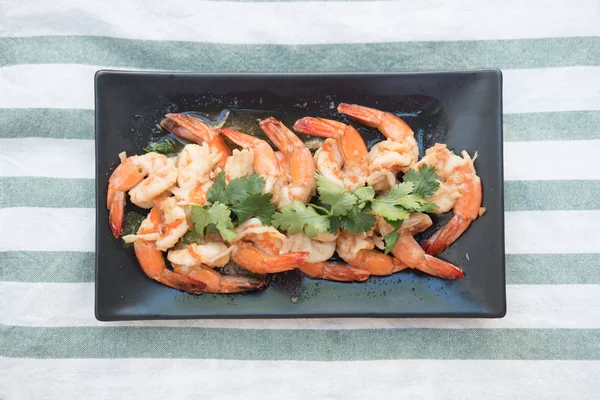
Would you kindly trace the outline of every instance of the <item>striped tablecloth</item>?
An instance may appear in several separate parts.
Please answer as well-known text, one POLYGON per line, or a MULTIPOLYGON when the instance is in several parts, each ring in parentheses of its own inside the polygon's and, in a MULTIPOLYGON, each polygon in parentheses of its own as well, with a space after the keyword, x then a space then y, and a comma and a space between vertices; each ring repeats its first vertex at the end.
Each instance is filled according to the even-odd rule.
POLYGON ((597 398, 600 367, 600 17, 599 0, 447 1, 245 1, 121 0, 110 6, 97 2, 0 0, 0 399, 85 398, 138 398, 147 399, 198 398, 469 398, 597 398), (327 319, 323 320, 231 320, 101 323, 94 319, 94 132, 93 73, 101 68, 202 71, 402 71, 474 68, 499 66, 504 72, 506 229, 508 315, 500 320, 327 319))

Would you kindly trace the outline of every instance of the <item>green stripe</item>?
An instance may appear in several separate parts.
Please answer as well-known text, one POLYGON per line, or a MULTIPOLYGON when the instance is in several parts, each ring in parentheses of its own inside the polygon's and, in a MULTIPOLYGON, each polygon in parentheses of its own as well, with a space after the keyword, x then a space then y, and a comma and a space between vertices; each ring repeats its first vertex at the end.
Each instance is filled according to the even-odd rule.
MULTIPOLYGON (((47 207, 70 208, 95 208, 95 198, 94 179, 68 179, 37 177, 0 177, 0 207, 47 207)), ((505 211, 550 210, 600 210, 600 181, 580 181, 576 180, 568 181, 508 181, 504 182, 505 192, 505 211)))
POLYGON ((30 37, 0 38, 0 65, 59 63, 70 63, 133 68, 197 71, 353 71, 388 71, 458 69, 487 67, 512 68, 539 68, 600 65, 600 53, 588 50, 600 47, 600 37, 586 37, 472 41, 437 41, 358 44, 298 45, 245 45, 200 43, 202 42, 137 40, 92 36, 40 36, 30 37))
POLYGON ((394 359, 486 359, 569 360, 600 360, 600 330, 552 329, 414 329, 340 330, 265 330, 192 328, 110 327, 34 328, 5 326, 0 328, 3 339, 0 345, 2 356, 11 357, 54 358, 185 358, 251 360, 292 360, 325 361, 375 360, 394 359))
POLYGON ((600 139, 600 111, 570 111, 568 112, 552 112, 536 113, 514 114, 504 115, 503 119, 504 125, 504 141, 528 141, 551 140, 575 140, 600 139))
POLYGON ((94 263, 96 255, 92 252, 26 252, 10 251, 8 252, 0 252, 0 265, 2 265, 0 278, 4 281, 29 282, 54 282, 67 283, 90 282, 94 282, 95 267, 94 263))
POLYGON ((600 284, 600 254, 506 254, 506 284, 512 284, 600 284))
POLYGON ((93 179, 67 179, 36 177, 0 177, 0 188, 2 188, 2 193, 0 193, 0 207, 55 207, 78 208, 95 208, 95 192, 93 179))
MULTIPOLYGON (((94 282, 94 252, 27 252, 9 251, 0 253, 0 265, 2 266, 0 280, 4 281, 27 282, 50 282, 69 283, 94 282)), ((506 279, 508 284, 600 284, 600 254, 507 254, 506 259, 506 279)))
POLYGON ((12 109, 0 109, 0 138, 17 138, 28 137, 51 138, 78 139, 94 139, 94 110, 58 109, 22 109, 24 108, 12 109))
POLYGON ((557 181, 504 181, 505 195, 505 211, 554 210, 596 210, 600 209, 600 180, 593 181, 581 180, 561 180, 557 181))

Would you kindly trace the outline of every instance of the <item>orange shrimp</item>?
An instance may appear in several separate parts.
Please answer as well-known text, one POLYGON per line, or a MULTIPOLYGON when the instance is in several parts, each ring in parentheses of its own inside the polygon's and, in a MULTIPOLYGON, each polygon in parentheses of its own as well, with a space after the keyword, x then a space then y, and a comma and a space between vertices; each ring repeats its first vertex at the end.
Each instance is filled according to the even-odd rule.
POLYGON ((325 177, 351 190, 364 186, 368 172, 368 150, 362 137, 353 127, 336 121, 320 118, 305 117, 297 121, 294 125, 294 129, 301 133, 328 138, 323 145, 315 154, 315 162, 318 169, 325 177))
POLYGON ((427 254, 424 251, 418 244, 409 230, 403 230, 395 246, 392 251, 393 256, 410 268, 414 268, 431 275, 451 280, 465 277, 463 270, 457 267, 452 264, 427 254))
POLYGON ((109 221, 111 229, 115 238, 121 236, 124 215, 125 201, 125 192, 130 190, 130 197, 133 203, 143 208, 151 208, 153 204, 151 200, 164 192, 174 184, 177 178, 177 170, 172 160, 165 156, 157 153, 148 153, 143 155, 128 157, 114 170, 109 179, 107 198, 107 207, 109 211, 109 221))
POLYGON ((267 278, 256 278, 247 276, 227 275, 223 275, 211 268, 201 265, 194 266, 178 265, 174 265, 175 272, 201 282, 205 285, 202 292, 211 293, 237 293, 258 290, 262 290, 267 284, 267 278))
POLYGON ((276 273, 295 269, 304 264, 309 255, 309 252, 293 252, 276 255, 271 255, 259 249, 251 243, 243 242, 235 246, 233 253, 233 260, 243 268, 251 272, 258 274, 276 273))
POLYGON ((342 232, 338 238, 337 243, 337 251, 342 259, 352 266, 368 271, 372 275, 389 275, 407 268, 401 261, 374 249, 374 244, 372 240, 364 234, 358 234, 347 232, 342 232))
MULTIPOLYGON (((168 269, 165 262, 162 251, 158 250, 154 241, 149 241, 139 238, 134 243, 134 249, 136 256, 141 268, 148 277, 157 281, 167 286, 193 294, 198 294, 203 292, 206 287, 206 284, 198 280, 179 274, 168 269)), ((162 221, 161 212, 157 207, 153 207, 148 217, 142 223, 138 231, 138 235, 145 235, 157 232, 162 221)))
POLYGON ((314 174, 316 167, 311 153, 302 140, 300 139, 282 123, 274 118, 271 117, 259 122, 260 126, 265 133, 278 148, 282 154, 279 158, 279 163, 281 171, 286 171, 288 176, 288 182, 278 187, 281 193, 277 196, 280 200, 278 204, 280 207, 290 203, 295 200, 306 202, 313 196, 316 186, 316 180, 314 174))
POLYGON ((481 207, 482 201, 482 194, 481 181, 476 173, 473 160, 466 151, 461 151, 462 158, 454 154, 445 145, 438 144, 427 150, 425 157, 415 167, 424 164, 435 166, 441 183, 440 190, 429 199, 433 201, 441 208, 435 212, 444 212, 452 208, 454 215, 447 224, 440 229, 424 242, 423 248, 427 254, 434 255, 444 250, 460 237, 475 219, 479 217, 485 210, 481 207))
POLYGON ((320 261, 322 262, 309 263, 305 263, 297 269, 312 278, 315 278, 328 280, 346 282, 358 282, 367 280, 370 276, 370 272, 364 269, 358 268, 342 262, 336 262, 320 261))
POLYGON ((396 175, 400 172, 406 173, 418 160, 419 150, 412 130, 402 119, 391 113, 358 105, 341 103, 338 107, 338 111, 367 126, 376 128, 388 139, 374 145, 369 152, 368 160, 369 164, 369 175, 367 179, 368 184, 378 190, 387 190, 397 183, 396 175))
POLYGON ((217 161, 217 165, 222 168, 224 167, 227 157, 231 156, 232 152, 230 148, 220 135, 219 136, 215 130, 200 120, 189 115, 181 114, 171 113, 166 115, 160 124, 164 129, 173 133, 176 135, 196 143, 201 144, 205 142, 220 155, 220 159, 217 161))

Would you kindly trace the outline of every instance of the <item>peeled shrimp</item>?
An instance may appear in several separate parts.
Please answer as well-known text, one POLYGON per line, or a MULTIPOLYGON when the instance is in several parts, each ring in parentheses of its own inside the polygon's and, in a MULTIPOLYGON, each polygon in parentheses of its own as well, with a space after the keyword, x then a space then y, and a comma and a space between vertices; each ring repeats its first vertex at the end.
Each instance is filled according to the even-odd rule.
POLYGON ((204 205, 206 202, 206 196, 208 191, 212 185, 214 177, 213 170, 220 159, 220 155, 211 149, 209 145, 205 143, 201 145, 193 144, 189 144, 185 146, 179 155, 177 161, 177 168, 178 174, 176 187, 171 188, 171 192, 176 196, 179 204, 195 204, 204 205))
POLYGON ((143 155, 127 157, 114 171, 109 178, 107 201, 107 206, 109 210, 109 221, 113 234, 117 239, 121 234, 124 215, 125 201, 125 192, 129 191, 131 202, 143 208, 149 208, 153 207, 152 199, 169 189, 175 182, 177 178, 177 170, 173 160, 163 155, 156 153, 148 153, 143 155))
POLYGON ((254 152, 250 149, 241 149, 243 150, 234 149, 231 156, 227 158, 224 168, 225 175, 228 182, 234 179, 248 176, 254 173, 253 163, 254 161, 254 152))
POLYGON ((277 204, 276 192, 274 192, 274 187, 279 185, 283 182, 285 178, 281 169, 275 152, 267 142, 263 140, 247 134, 227 128, 223 128, 219 130, 220 134, 228 138, 236 144, 244 148, 251 149, 253 156, 253 168, 254 172, 262 176, 265 180, 265 188, 262 190, 266 193, 273 193, 273 199, 277 204))
POLYGON ((441 213, 453 210, 454 215, 450 221, 431 236, 423 245, 425 252, 430 255, 434 255, 444 250, 460 237, 473 221, 484 211, 481 207, 482 197, 481 180, 476 174, 473 160, 466 151, 461 151, 462 158, 454 154, 444 144, 437 144, 426 151, 426 155, 415 165, 416 169, 421 165, 433 165, 436 169, 440 182, 440 189, 429 199, 437 204, 439 208, 436 212, 441 213))
POLYGON ((327 137, 321 148, 316 152, 314 157, 317 168, 326 178, 343 186, 350 190, 354 190, 365 185, 368 172, 368 152, 365 142, 358 132, 352 127, 337 121, 319 118, 306 117, 296 121, 294 127, 296 131, 314 136, 327 137))
POLYGON ((350 265, 367 271, 372 275, 389 275, 407 268, 402 262, 395 258, 385 254, 375 249, 375 245, 372 239, 366 234, 360 234, 348 232, 342 232, 337 240, 337 251, 341 258, 350 265))
POLYGON ((303 233, 300 233, 289 236, 281 251, 284 252, 294 251, 292 252, 303 251, 308 252, 309 256, 304 264, 298 267, 300 271, 312 278, 316 278, 337 281, 365 281, 370 275, 369 271, 354 267, 342 262, 328 262, 335 252, 336 248, 336 238, 333 234, 318 241, 318 237, 310 238, 303 233))
POLYGON ((290 203, 296 200, 307 202, 314 194, 316 187, 316 180, 314 174, 316 167, 311 153, 302 140, 298 138, 295 134, 279 121, 271 117, 259 122, 262 129, 280 151, 278 158, 281 172, 285 172, 287 178, 285 182, 273 188, 280 192, 276 197, 279 199, 278 206, 281 207, 290 203))
POLYGON ((211 268, 201 265, 194 266, 180 265, 174 265, 175 272, 201 282, 205 285, 203 291, 209 293, 236 293, 263 289, 267 284, 267 280, 263 279, 246 276, 227 275, 223 275, 211 268))
POLYGON ((224 243, 218 242, 207 242, 205 243, 193 243, 189 245, 173 249, 168 252, 167 259, 173 264, 184 266, 193 266, 204 265, 210 267, 224 267, 230 260, 230 254, 232 249, 224 243))
POLYGON ((172 271, 167 268, 162 251, 157 248, 155 242, 142 239, 143 236, 157 232, 162 221, 161 212, 157 206, 151 210, 148 216, 142 223, 137 233, 139 237, 134 243, 134 249, 136 256, 141 268, 147 276, 167 286, 190 293, 195 294, 205 292, 206 284, 200 281, 172 271))
POLYGON ((223 169, 227 157, 231 156, 232 152, 221 136, 212 128, 200 120, 189 115, 169 113, 159 124, 166 130, 172 132, 176 135, 196 143, 201 144, 206 142, 219 156, 216 164, 223 169))
POLYGON ((419 151, 412 129, 401 119, 392 113, 380 111, 375 109, 357 105, 341 103, 338 107, 338 112, 345 114, 367 126, 376 128, 388 139, 374 145, 369 152, 368 158, 369 168, 369 174, 366 182, 376 190, 386 190, 398 183, 396 177, 399 172, 406 173, 418 160, 419 151))

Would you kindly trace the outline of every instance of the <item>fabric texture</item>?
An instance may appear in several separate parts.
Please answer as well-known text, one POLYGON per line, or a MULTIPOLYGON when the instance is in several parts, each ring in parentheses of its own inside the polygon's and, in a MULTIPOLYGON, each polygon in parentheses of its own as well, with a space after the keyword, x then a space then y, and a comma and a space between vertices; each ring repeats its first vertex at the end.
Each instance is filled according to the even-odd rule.
POLYGON ((106 398, 111 399, 238 398, 259 399, 450 398, 473 399, 596 398, 600 365, 600 15, 599 0, 466 1, 242 1, 124 0, 110 4, 69 0, 0 1, 0 399, 106 398), (507 316, 497 320, 447 319, 321 319, 98 322, 94 316, 94 120, 93 75, 100 68, 147 70, 265 72, 404 71, 480 68, 501 67, 504 79, 504 116, 507 316))

